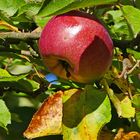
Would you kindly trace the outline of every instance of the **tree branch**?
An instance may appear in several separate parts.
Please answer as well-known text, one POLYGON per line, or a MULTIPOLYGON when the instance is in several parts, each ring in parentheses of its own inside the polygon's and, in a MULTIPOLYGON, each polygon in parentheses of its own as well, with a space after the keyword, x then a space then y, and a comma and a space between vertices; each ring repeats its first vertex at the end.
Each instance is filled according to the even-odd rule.
POLYGON ((30 42, 32 40, 38 40, 40 36, 41 32, 25 32, 27 33, 23 32, 0 32, 0 45, 4 45, 5 43, 5 42, 9 44, 17 44, 21 41, 30 42))
POLYGON ((0 34, 0 38, 5 39, 13 39, 26 40, 31 39, 35 40, 39 38, 40 36, 40 32, 26 32, 28 33, 22 32, 1 32, 0 34))
MULTIPOLYGON (((5 41, 6 42, 9 44, 17 44, 21 41, 24 41, 28 43, 28 44, 33 40, 38 40, 40 36, 41 32, 25 32, 27 33, 23 32, 0 32, 0 45, 4 45, 5 41)), ((134 49, 134 46, 138 46, 137 50, 140 51, 140 34, 138 34, 137 37, 131 40, 117 40, 113 39, 114 47, 117 47, 121 49, 130 48, 134 49)))

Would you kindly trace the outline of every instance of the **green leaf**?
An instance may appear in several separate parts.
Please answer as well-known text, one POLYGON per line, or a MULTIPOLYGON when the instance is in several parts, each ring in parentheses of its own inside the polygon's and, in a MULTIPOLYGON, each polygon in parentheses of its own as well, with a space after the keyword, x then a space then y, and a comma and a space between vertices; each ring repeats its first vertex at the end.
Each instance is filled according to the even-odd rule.
POLYGON ((120 0, 120 3, 124 5, 131 5, 132 3, 132 1, 128 0, 120 0))
POLYGON ((92 140, 96 140, 99 132, 104 125, 110 121, 111 117, 111 111, 110 102, 107 95, 102 91, 95 89, 91 86, 87 86, 84 91, 77 90, 73 91, 65 92, 65 96, 63 98, 63 103, 64 101, 63 108, 63 139, 66 140, 92 140))
POLYGON ((28 3, 24 5, 19 8, 18 13, 15 17, 12 17, 12 19, 20 21, 24 20, 23 21, 27 19, 29 20, 29 19, 33 20, 33 16, 37 14, 41 6, 41 3, 29 2, 31 3, 28 3))
POLYGON ((24 4, 25 4, 25 1, 23 0, 1 0, 0 3, 0 10, 4 11, 5 12, 10 16, 12 16, 17 12, 18 8, 24 4))
POLYGON ((107 11, 106 16, 104 18, 106 19, 104 19, 106 23, 110 29, 110 32, 113 38, 116 39, 120 40, 125 39, 132 39, 132 37, 131 37, 127 23, 123 16, 123 14, 121 10, 109 10, 111 11, 107 11))
POLYGON ((129 48, 127 48, 127 52, 131 54, 136 58, 134 59, 140 59, 140 52, 138 51, 133 50, 129 48))
POLYGON ((137 108, 139 111, 140 107, 140 94, 135 94, 132 99, 132 101, 133 107, 137 108))
POLYGON ((136 7, 140 9, 140 1, 139 0, 135 0, 135 3, 136 7))
POLYGON ((0 11, 0 19, 9 23, 13 23, 12 22, 8 14, 5 12, 1 10, 0 11))
POLYGON ((134 108, 135 106, 136 112, 136 121, 139 128, 140 128, 140 94, 135 94, 133 97, 132 101, 134 108))
POLYGON ((26 76, 28 76, 24 74, 19 76, 13 76, 9 74, 6 70, 0 69, 0 87, 10 87, 16 90, 26 92, 32 92, 38 89, 39 89, 40 85, 40 84, 34 81, 29 79, 25 79, 26 76))
POLYGON ((136 89, 136 90, 140 91, 140 86, 139 82, 140 84, 140 80, 138 76, 139 75, 133 75, 129 77, 130 82, 131 82, 136 89))
POLYGON ((0 68, 0 78, 7 77, 11 77, 11 76, 8 72, 7 70, 3 69, 0 68))
POLYGON ((47 16, 54 15, 54 12, 56 15, 56 12, 60 14, 61 13, 62 13, 72 10, 85 7, 88 7, 100 5, 110 4, 118 1, 116 0, 93 0, 95 1, 91 0, 61 0, 49 1, 48 3, 48 0, 45 0, 43 7, 40 11, 39 10, 38 16, 44 16, 42 17, 47 16))
POLYGON ((44 17, 43 18, 38 16, 36 16, 35 19, 36 24, 39 26, 43 28, 46 23, 52 18, 52 16, 44 17))
POLYGON ((136 115, 136 121, 139 128, 140 128, 140 112, 137 112, 136 115))
POLYGON ((125 95, 121 101, 120 100, 117 96, 116 96, 111 88, 107 87, 107 90, 109 97, 113 104, 116 109, 118 116, 118 117, 129 118, 134 117, 135 113, 135 110, 132 106, 131 100, 126 96, 125 95))
POLYGON ((39 89, 40 85, 40 84, 32 80, 26 79, 27 80, 22 79, 20 80, 16 83, 13 84, 13 85, 15 88, 20 90, 21 91, 28 92, 32 92, 38 89, 39 89))
POLYGON ((25 77, 26 77, 26 75, 14 76, 13 76, 8 73, 9 72, 3 69, 0 69, 0 82, 4 82, 17 81, 25 77))
POLYGON ((10 66, 9 65, 8 70, 9 72, 14 75, 24 74, 30 72, 32 69, 32 65, 22 65, 18 64, 20 65, 16 64, 14 66, 14 64, 10 66))
POLYGON ((134 37, 136 37, 136 36, 140 31, 140 10, 132 6, 130 6, 126 5, 128 6, 124 6, 122 7, 123 13, 123 15, 127 21, 133 33, 134 37))
POLYGON ((43 4, 41 9, 35 18, 35 20, 39 25, 38 20, 40 21, 41 19, 45 21, 46 19, 43 18, 47 17, 48 17, 48 18, 54 15, 62 14, 63 13, 73 10, 81 8, 94 6, 101 5, 109 4, 117 2, 117 0, 93 0, 95 1, 91 0, 54 0, 56 1, 52 0, 51 1, 49 0, 45 0, 43 4))
MULTIPOLYGON (((38 88, 39 90, 40 84, 32 80, 26 79, 20 79, 16 81, 9 81, 2 82, 0 83, 0 87, 10 87, 14 90, 26 93, 32 92, 37 90, 38 88)), ((12 80, 12 78, 10 79, 12 80)))
POLYGON ((41 6, 41 4, 39 3, 27 3, 27 4, 19 8, 18 15, 18 16, 24 13, 27 13, 27 16, 29 14, 31 16, 37 14, 41 6))
POLYGON ((0 100, 0 126, 2 127, 6 130, 7 130, 6 126, 11 123, 11 115, 6 105, 5 106, 5 102, 1 99, 0 100))
POLYGON ((21 76, 16 76, 4 77, 0 77, 0 82, 15 82, 21 79, 22 79, 28 75, 19 75, 21 76))

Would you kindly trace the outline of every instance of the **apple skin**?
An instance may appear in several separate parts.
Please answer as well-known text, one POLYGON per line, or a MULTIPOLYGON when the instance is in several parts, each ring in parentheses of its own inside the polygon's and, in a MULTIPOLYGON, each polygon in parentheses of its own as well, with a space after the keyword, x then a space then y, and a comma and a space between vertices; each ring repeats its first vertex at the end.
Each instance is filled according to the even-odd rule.
POLYGON ((100 21, 95 17, 83 12, 77 11, 70 11, 70 12, 56 16, 55 16, 47 23, 42 32, 39 41, 39 50, 42 57, 44 61, 44 63, 51 72, 62 78, 72 80, 76 82, 85 83, 89 83, 102 77, 106 72, 109 68, 112 62, 113 50, 113 44, 111 39, 107 31, 100 21))

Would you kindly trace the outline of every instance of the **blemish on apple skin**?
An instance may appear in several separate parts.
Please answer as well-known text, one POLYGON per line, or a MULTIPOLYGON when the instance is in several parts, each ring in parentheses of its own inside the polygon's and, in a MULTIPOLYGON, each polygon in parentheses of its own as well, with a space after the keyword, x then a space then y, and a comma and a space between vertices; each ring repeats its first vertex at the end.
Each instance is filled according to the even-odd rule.
POLYGON ((65 37, 64 36, 64 40, 67 40, 69 38, 65 37))

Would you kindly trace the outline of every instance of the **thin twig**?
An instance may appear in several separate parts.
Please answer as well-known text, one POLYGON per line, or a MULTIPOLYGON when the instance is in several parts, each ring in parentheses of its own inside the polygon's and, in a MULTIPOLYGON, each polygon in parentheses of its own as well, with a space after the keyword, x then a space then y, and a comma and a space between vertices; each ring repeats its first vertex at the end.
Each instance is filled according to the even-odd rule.
POLYGON ((117 95, 116 97, 113 91, 109 86, 105 78, 104 80, 103 78, 102 82, 105 88, 105 90, 106 90, 109 97, 117 111, 119 117, 121 117, 122 113, 121 104, 120 100, 117 98, 117 95))
POLYGON ((40 32, 25 32, 27 33, 23 32, 0 32, 0 38, 3 39, 13 39, 26 40, 31 39, 35 40, 39 38, 40 36, 40 32))

